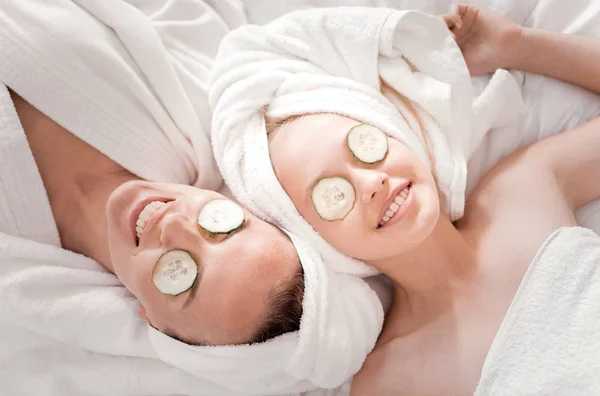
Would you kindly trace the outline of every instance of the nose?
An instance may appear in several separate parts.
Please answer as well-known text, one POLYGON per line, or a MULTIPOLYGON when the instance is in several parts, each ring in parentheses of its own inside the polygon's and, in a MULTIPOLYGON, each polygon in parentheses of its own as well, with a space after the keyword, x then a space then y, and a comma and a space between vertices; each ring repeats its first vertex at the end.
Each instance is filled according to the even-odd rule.
POLYGON ((373 170, 365 170, 367 169, 358 171, 359 173, 356 178, 355 183, 358 186, 363 203, 369 204, 373 201, 380 191, 382 191, 388 182, 388 175, 385 173, 373 170))
POLYGON ((166 214, 161 220, 160 237, 160 241, 162 245, 168 248, 176 248, 180 247, 182 243, 196 239, 197 231, 193 220, 183 213, 174 212, 166 214))

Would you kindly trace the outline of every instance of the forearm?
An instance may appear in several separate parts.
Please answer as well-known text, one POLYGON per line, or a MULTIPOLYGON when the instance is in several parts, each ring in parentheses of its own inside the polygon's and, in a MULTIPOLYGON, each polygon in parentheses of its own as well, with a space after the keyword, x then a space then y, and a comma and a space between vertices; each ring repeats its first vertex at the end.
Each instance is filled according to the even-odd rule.
POLYGON ((572 130, 555 135, 534 144, 531 150, 541 162, 547 165, 554 176, 558 186, 563 192, 565 197, 574 210, 595 199, 600 197, 600 116, 572 130))
POLYGON ((518 41, 506 68, 525 71, 543 75, 566 81, 594 92, 600 93, 600 39, 566 34, 530 28, 524 28, 521 37, 518 41))

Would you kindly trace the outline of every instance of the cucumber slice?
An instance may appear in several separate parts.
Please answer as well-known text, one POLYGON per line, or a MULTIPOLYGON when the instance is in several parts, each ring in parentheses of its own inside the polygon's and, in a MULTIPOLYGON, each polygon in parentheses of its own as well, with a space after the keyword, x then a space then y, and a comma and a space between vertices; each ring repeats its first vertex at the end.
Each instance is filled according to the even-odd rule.
POLYGON ((346 179, 339 177, 330 177, 319 180, 313 188, 311 194, 311 200, 316 211, 322 219, 329 221, 339 220, 345 218, 352 209, 355 201, 355 192, 353 186, 346 179))
POLYGON ((187 291, 192 287, 198 276, 198 267, 196 262, 186 251, 180 250, 171 250, 162 255, 157 262, 152 273, 152 281, 158 290, 163 294, 176 296, 187 291))
POLYGON ((382 160, 386 156, 388 149, 388 143, 387 136, 384 132, 377 128, 367 124, 360 124, 352 127, 347 136, 347 140, 348 146, 353 155, 361 161, 368 164, 372 164, 382 160))
POLYGON ((238 204, 228 199, 215 199, 205 204, 198 216, 198 224, 205 230, 214 234, 227 234, 240 228, 245 223, 245 212, 238 204))

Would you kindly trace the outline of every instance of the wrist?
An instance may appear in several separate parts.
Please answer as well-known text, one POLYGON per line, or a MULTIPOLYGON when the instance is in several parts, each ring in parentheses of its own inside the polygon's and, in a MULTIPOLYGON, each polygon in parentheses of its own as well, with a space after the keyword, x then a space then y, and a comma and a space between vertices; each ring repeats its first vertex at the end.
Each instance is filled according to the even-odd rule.
POLYGON ((535 33, 534 29, 518 26, 511 33, 511 38, 509 41, 510 45, 507 45, 504 69, 510 69, 523 70, 527 69, 526 65, 533 52, 534 47, 535 33))

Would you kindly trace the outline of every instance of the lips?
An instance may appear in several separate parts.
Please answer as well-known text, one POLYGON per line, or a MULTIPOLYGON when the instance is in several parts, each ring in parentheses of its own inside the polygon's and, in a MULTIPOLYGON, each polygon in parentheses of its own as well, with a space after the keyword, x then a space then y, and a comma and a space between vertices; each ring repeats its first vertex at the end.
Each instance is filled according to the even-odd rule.
POLYGON ((407 182, 402 183, 395 188, 390 194, 386 200, 383 204, 378 218, 378 224, 377 222, 378 228, 386 212, 394 201, 395 199, 400 193, 404 189, 412 183, 409 181, 405 181, 407 182))
POLYGON ((401 204, 396 197, 395 201, 399 206, 394 212, 389 219, 382 224, 379 228, 383 228, 394 224, 402 220, 408 211, 412 203, 413 197, 412 186, 410 183, 405 190, 402 190, 407 192, 403 196, 402 191, 398 197, 402 197, 401 204))
MULTIPOLYGON (((137 221, 141 213, 148 204, 155 201, 167 203, 173 200, 172 199, 161 197, 151 197, 143 200, 137 203, 133 208, 129 216, 130 228, 132 235, 134 243, 137 247, 138 243, 136 228, 137 221)), ((144 229, 145 230, 154 222, 160 213, 164 212, 167 206, 166 205, 162 208, 161 208, 155 212, 147 219, 144 229)))

